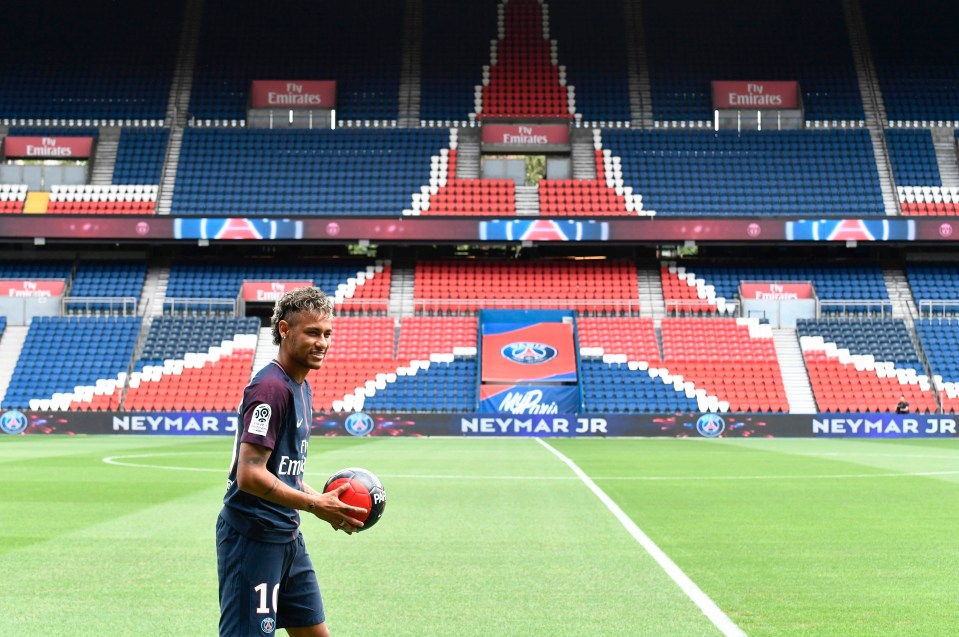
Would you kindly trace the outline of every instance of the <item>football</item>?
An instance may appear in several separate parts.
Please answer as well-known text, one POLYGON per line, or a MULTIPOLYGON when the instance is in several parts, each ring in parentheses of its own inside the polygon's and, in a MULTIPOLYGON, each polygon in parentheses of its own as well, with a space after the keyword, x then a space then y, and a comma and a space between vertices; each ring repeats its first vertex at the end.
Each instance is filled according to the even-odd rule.
POLYGON ((324 493, 331 491, 348 482, 350 487, 339 496, 341 500, 350 505, 368 510, 367 516, 357 518, 364 522, 364 526, 356 531, 366 531, 373 527, 381 518, 385 509, 386 501, 386 494, 381 482, 372 472, 361 468, 346 468, 337 472, 330 477, 324 488, 324 493))

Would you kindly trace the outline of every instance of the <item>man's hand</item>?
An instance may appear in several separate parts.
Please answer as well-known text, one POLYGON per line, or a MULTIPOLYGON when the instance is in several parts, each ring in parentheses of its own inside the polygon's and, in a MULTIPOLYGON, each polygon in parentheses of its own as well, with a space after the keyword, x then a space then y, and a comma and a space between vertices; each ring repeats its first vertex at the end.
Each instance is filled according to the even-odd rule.
POLYGON ((364 516, 369 512, 365 509, 352 506, 342 501, 339 496, 351 487, 348 482, 329 492, 315 495, 308 508, 316 517, 329 523, 334 530, 342 530, 350 534, 363 527, 363 522, 352 516, 364 516))

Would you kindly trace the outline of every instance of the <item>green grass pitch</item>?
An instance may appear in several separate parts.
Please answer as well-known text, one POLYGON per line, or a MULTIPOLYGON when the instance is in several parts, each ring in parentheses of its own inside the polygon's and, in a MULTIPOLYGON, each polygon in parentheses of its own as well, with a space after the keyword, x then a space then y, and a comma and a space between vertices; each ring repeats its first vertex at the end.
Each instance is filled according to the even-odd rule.
MULTIPOLYGON (((720 635, 925 637, 959 635, 959 440, 834 440, 494 439, 436 438, 312 439, 306 480, 319 487, 335 469, 361 465, 379 474, 389 494, 385 518, 370 532, 347 537, 310 517, 303 529, 320 581, 334 637, 603 636, 695 637, 720 635), (720 614, 706 616, 710 603, 720 614)), ((224 488, 233 439, 222 437, 44 437, 0 436, 0 617, 11 634, 59 637, 77 635, 216 635, 217 618, 214 525, 224 488)))

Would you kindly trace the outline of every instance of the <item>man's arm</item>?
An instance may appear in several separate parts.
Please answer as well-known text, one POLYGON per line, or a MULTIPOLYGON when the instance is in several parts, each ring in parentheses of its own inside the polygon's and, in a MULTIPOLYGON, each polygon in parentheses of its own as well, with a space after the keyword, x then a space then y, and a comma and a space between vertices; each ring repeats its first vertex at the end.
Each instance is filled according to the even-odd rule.
POLYGON ((321 494, 304 484, 304 491, 292 488, 280 480, 267 469, 267 463, 273 450, 250 443, 241 441, 237 469, 237 485, 240 490, 276 504, 313 513, 317 517, 331 524, 334 529, 342 529, 352 531, 364 525, 353 516, 361 516, 367 512, 363 509, 351 506, 341 501, 339 495, 349 487, 348 483, 329 493, 321 494))

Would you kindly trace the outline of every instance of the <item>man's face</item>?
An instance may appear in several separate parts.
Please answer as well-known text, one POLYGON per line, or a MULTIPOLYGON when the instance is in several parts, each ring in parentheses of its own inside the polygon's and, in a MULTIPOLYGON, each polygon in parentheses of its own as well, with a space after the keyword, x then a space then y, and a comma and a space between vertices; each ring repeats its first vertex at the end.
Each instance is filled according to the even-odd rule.
POLYGON ((291 316, 289 321, 280 321, 278 327, 282 337, 280 349, 285 352, 289 361, 305 370, 319 369, 322 365, 331 343, 332 331, 332 319, 327 315, 322 315, 311 312, 300 312, 291 316))

